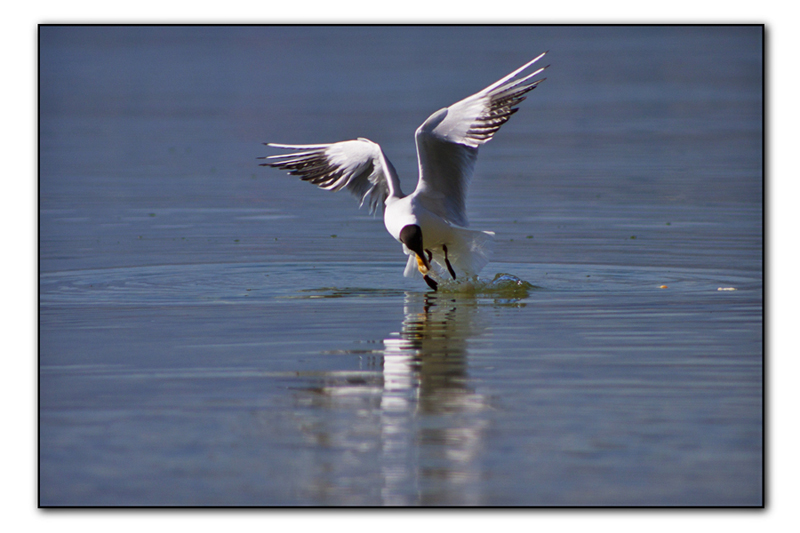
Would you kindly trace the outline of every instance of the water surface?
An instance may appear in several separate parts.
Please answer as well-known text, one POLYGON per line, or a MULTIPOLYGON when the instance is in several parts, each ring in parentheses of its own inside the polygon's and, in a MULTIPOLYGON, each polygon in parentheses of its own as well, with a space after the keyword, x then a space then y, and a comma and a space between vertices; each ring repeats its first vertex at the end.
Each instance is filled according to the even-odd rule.
POLYGON ((762 505, 763 208, 762 199, 762 41, 759 27, 317 27, 42 27, 40 37, 40 504, 45 505, 525 505, 762 505), (480 154, 467 205, 471 225, 497 232, 496 254, 477 282, 430 293, 422 282, 401 278, 405 260, 397 243, 346 194, 329 194, 257 165, 263 142, 314 143, 364 136, 382 144, 409 192, 416 179, 413 131, 430 113, 478 90, 549 48, 547 79, 480 154))

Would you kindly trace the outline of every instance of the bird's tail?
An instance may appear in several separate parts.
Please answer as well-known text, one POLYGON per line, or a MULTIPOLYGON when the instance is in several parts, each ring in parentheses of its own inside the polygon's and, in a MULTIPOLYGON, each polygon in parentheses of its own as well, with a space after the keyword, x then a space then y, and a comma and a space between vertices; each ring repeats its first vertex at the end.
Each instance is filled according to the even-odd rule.
MULTIPOLYGON (((469 278, 478 274, 486 265, 489 261, 492 253, 494 242, 494 232, 470 230, 465 228, 453 227, 455 239, 447 244, 448 252, 448 258, 458 277, 469 278)), ((431 266, 439 277, 443 279, 450 279, 442 248, 435 248, 433 252, 431 266)), ((411 251, 404 272, 404 276, 409 278, 420 277, 415 254, 411 251)))
MULTIPOLYGON (((462 272, 466 277, 476 276, 487 265, 492 255, 494 244, 494 232, 471 230, 463 228, 454 228, 458 239, 448 246, 448 258, 459 276, 462 272)), ((444 258, 442 254, 434 257, 435 261, 444 266, 444 258)))

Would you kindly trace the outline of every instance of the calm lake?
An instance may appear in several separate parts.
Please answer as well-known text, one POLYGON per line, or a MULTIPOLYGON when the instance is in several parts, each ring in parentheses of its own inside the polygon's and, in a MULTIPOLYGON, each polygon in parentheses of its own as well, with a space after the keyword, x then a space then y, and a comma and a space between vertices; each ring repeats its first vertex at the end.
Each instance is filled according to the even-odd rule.
POLYGON ((763 501, 763 36, 761 26, 621 27, 42 27, 40 31, 39 360, 39 493, 42 506, 761 506, 763 501), (547 49, 545 81, 530 94, 517 113, 481 151, 466 205, 472 228, 496 231, 495 254, 478 281, 431 292, 422 281, 402 278, 405 259, 400 245, 349 194, 325 192, 273 168, 259 167, 257 157, 277 153, 261 143, 320 143, 365 137, 381 144, 409 193, 418 179, 413 132, 430 114, 484 88, 547 49))

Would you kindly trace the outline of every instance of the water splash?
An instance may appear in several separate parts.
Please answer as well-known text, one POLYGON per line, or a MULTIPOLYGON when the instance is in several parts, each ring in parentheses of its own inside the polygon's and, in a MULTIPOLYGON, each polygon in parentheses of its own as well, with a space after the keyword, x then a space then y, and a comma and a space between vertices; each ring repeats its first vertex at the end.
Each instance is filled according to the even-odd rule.
POLYGON ((500 299, 517 300, 529 297, 530 291, 542 288, 521 279, 514 275, 506 273, 497 273, 492 280, 479 279, 476 275, 469 279, 457 280, 447 280, 440 283, 439 292, 443 293, 473 296, 478 297, 490 297, 500 299))
MULTIPOLYGON (((481 279, 476 276, 466 279, 440 281, 437 293, 425 292, 430 297, 440 296, 462 298, 492 298, 497 305, 515 305, 521 300, 529 296, 531 290, 542 289, 509 273, 497 273, 492 280, 481 279)), ((300 290, 298 294, 285 295, 281 298, 294 299, 364 298, 388 297, 392 298, 408 294, 406 290, 394 289, 344 287, 324 287, 300 290)))

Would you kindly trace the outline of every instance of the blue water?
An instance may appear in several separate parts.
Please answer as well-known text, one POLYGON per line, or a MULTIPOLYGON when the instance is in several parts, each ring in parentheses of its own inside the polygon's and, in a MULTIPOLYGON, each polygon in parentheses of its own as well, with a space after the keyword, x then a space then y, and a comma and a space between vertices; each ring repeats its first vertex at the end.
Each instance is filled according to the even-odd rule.
POLYGON ((763 336, 762 35, 760 27, 42 27, 40 31, 40 503, 45 506, 94 505, 488 505, 759 506, 763 500, 763 336), (409 192, 417 179, 413 132, 429 114, 486 86, 546 49, 550 69, 507 125, 481 151, 467 203, 471 226, 497 232, 494 258, 476 282, 430 293, 421 281, 402 278, 405 259, 397 242, 347 194, 330 194, 258 164, 265 142, 314 143, 366 137, 381 144, 409 192))

